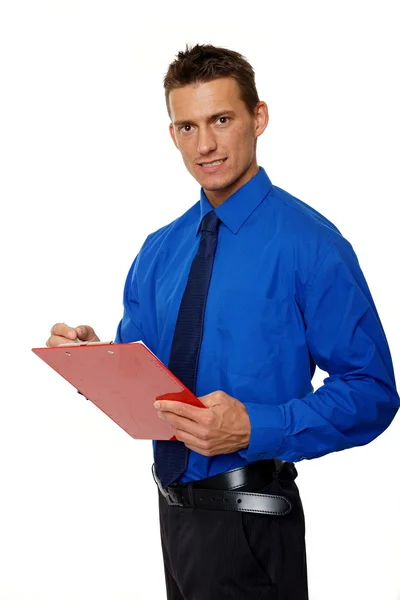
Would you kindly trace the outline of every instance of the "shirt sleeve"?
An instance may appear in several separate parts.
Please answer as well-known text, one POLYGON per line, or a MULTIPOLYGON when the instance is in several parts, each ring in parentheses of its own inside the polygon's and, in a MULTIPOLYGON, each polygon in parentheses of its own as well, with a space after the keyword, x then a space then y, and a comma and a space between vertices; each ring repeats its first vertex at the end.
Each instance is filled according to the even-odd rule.
POLYGON ((301 398, 294 398, 280 405, 246 404, 251 424, 250 445, 239 453, 250 462, 262 457, 296 461, 319 457, 332 452, 367 444, 383 432, 392 421, 399 406, 399 401, 389 348, 377 311, 355 254, 348 241, 343 248, 331 247, 314 278, 308 285, 305 297, 304 319, 308 349, 313 362, 329 375, 319 389, 301 398))
POLYGON ((140 254, 140 252, 133 262, 126 279, 123 296, 123 303, 124 309, 123 316, 117 328, 115 343, 127 343, 141 340, 145 342, 142 328, 140 311, 139 294, 137 278, 137 271, 140 254))
MULTIPOLYGON (((139 297, 137 282, 137 268, 140 252, 133 262, 127 276, 124 288, 123 299, 124 311, 123 316, 118 326, 115 338, 115 343, 127 343, 141 340, 144 341, 144 335, 141 326, 140 314, 139 297)), ((78 391, 79 395, 82 393, 78 391)))

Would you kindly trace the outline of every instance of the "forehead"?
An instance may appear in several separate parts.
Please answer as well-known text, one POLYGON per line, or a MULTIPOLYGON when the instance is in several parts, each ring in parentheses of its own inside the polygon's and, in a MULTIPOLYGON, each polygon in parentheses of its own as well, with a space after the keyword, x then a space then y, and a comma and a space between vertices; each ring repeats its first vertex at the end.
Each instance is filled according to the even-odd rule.
POLYGON ((231 110, 237 112, 247 109, 240 96, 240 89, 235 79, 228 77, 214 80, 207 82, 202 82, 188 85, 172 90, 169 96, 169 102, 171 117, 172 121, 189 119, 188 120, 200 119, 217 113, 221 110, 231 110))

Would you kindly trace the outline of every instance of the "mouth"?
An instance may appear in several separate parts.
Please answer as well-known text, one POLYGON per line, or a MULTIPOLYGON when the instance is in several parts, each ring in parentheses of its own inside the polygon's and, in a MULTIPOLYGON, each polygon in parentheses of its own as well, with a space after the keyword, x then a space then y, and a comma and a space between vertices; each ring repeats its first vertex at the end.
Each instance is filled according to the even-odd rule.
POLYGON ((204 171, 209 172, 213 172, 219 170, 225 162, 226 162, 227 158, 222 158, 224 159, 219 159, 212 161, 208 162, 198 163, 198 166, 204 171))

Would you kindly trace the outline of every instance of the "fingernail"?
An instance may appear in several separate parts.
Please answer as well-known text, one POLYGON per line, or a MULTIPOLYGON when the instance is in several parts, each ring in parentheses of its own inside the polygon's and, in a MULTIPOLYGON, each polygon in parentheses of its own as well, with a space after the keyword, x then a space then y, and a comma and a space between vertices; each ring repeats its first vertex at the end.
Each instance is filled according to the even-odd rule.
POLYGON ((159 418, 164 420, 165 418, 162 412, 158 412, 158 416, 159 418))
POLYGON ((158 409, 162 406, 160 406, 160 402, 159 401, 155 401, 153 406, 157 409, 158 409))

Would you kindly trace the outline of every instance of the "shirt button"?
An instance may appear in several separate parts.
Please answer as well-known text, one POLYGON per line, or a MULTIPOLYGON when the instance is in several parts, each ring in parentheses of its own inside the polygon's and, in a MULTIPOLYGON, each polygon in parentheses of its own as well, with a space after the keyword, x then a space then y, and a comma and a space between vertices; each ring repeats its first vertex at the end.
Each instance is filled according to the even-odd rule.
POLYGON ((265 456, 265 453, 260 453, 258 456, 261 458, 265 456))

